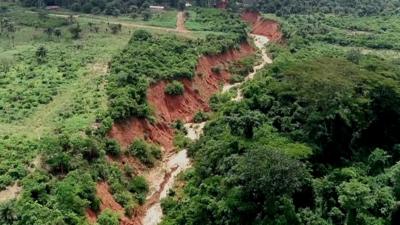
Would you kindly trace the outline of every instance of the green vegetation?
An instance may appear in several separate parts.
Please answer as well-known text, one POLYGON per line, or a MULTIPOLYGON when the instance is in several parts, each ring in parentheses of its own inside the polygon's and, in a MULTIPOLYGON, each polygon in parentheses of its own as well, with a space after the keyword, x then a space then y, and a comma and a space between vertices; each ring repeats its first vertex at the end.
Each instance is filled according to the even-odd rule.
POLYGON ((193 118, 193 120, 196 124, 197 123, 203 122, 209 119, 209 116, 204 112, 201 111, 197 112, 193 118))
POLYGON ((117 214, 113 212, 109 209, 105 209, 100 215, 97 221, 98 224, 101 225, 118 225, 119 223, 119 218, 118 214, 117 214))
POLYGON ((265 12, 271 13, 275 13, 279 16, 284 16, 292 14, 304 14, 320 12, 323 13, 334 13, 338 15, 354 14, 360 16, 366 16, 388 14, 395 14, 399 12, 398 7, 400 4, 399 0, 384 0, 380 1, 364 0, 350 0, 346 1, 336 0, 324 0, 316 2, 311 0, 291 0, 283 2, 276 0, 271 1, 260 1, 250 7, 265 12))
MULTIPOLYGON (((400 114, 400 69, 397 57, 382 57, 381 49, 396 50, 396 39, 399 35, 395 16, 364 17, 351 16, 339 17, 332 15, 314 14, 310 15, 288 15, 284 18, 279 17, 286 38, 285 45, 269 44, 268 49, 275 62, 257 74, 255 79, 246 83, 243 90, 244 100, 232 103, 230 93, 216 95, 209 102, 216 115, 206 126, 204 136, 189 149, 194 161, 194 168, 186 173, 182 180, 187 185, 174 191, 162 204, 166 217, 161 224, 343 224, 382 225, 397 224, 399 220, 398 195, 399 148, 400 114)), ((229 66, 232 72, 240 74, 241 68, 234 65, 229 66)))
POLYGON ((127 188, 130 182, 137 182, 133 172, 124 174, 118 167, 106 162, 105 153, 118 157, 120 153, 119 146, 105 139, 105 135, 112 122, 104 115, 107 110, 107 101, 104 76, 107 72, 107 61, 115 54, 119 52, 129 39, 131 31, 123 28, 117 33, 112 33, 105 21, 89 22, 85 19, 55 17, 41 12, 36 13, 9 3, 1 3, 0 18, 3 30, 0 35, 0 83, 1 88, 0 107, 0 191, 17 182, 22 191, 17 199, 0 203, 0 224, 29 224, 33 222, 39 224, 85 224, 85 209, 90 208, 98 213, 100 202, 96 195, 96 182, 107 181, 116 200, 128 209, 127 214, 132 213, 135 207, 145 199, 147 188, 127 188), (8 30, 9 23, 15 27, 15 31, 8 30), (79 32, 69 31, 79 27, 79 32))
MULTIPOLYGON (((119 1, 99 0, 84 1, 76 0, 60 0, 56 1, 50 0, 21 0, 20 2, 23 6, 41 8, 50 5, 50 6, 55 4, 61 7, 64 7, 73 11, 78 12, 88 13, 95 14, 104 14, 108 15, 117 16, 121 14, 129 15, 130 14, 134 14, 149 13, 149 7, 151 2, 145 1, 135 1, 123 0, 119 1)), ((154 4, 163 5, 168 5, 175 8, 179 5, 177 0, 173 0, 171 1, 159 1, 154 4)))
MULTIPOLYGON (((221 23, 225 21, 225 34, 208 34, 205 38, 194 41, 165 35, 155 36, 144 30, 139 30, 135 31, 128 45, 119 56, 114 57, 111 66, 111 75, 108 79, 108 92, 110 107, 110 115, 115 120, 119 120, 133 116, 138 117, 148 117, 150 112, 149 108, 146 101, 146 91, 150 83, 165 79, 171 80, 176 79, 187 78, 191 79, 194 75, 195 68, 199 54, 215 54, 223 52, 237 45, 246 38, 245 27, 244 23, 239 21, 232 13, 218 11, 215 9, 199 9, 198 12, 205 17, 210 14, 221 19, 221 23)), ((174 85, 173 92, 179 94, 182 89, 180 85, 174 85)), ((214 31, 223 31, 215 28, 209 28, 214 31)))
MULTIPOLYGON (((396 225, 400 219, 400 136, 400 71, 399 54, 400 32, 397 0, 373 1, 291 1, 262 1, 250 6, 257 7, 279 20, 285 39, 281 44, 270 44, 267 49, 275 62, 257 73, 254 80, 247 82, 242 88, 243 100, 230 101, 235 95, 234 91, 213 96, 210 100, 211 113, 199 112, 194 115, 194 122, 209 120, 199 141, 193 142, 185 136, 187 132, 181 120, 171 124, 175 129, 174 145, 178 148, 187 149, 194 167, 180 176, 181 182, 162 202, 164 212, 163 225, 228 224, 314 224, 396 225)), ((119 224, 119 215, 107 210, 100 212, 101 201, 95 189, 108 187, 115 200, 124 207, 126 217, 132 217, 139 205, 145 203, 150 187, 134 166, 122 163, 126 158, 135 157, 148 167, 154 166, 161 157, 161 147, 137 138, 127 149, 123 149, 106 135, 114 121, 134 117, 153 117, 145 98, 149 85, 162 80, 168 81, 166 94, 182 94, 184 88, 180 80, 193 78, 199 55, 221 53, 233 48, 246 39, 246 26, 233 11, 240 5, 230 0, 229 10, 198 8, 188 11, 187 28, 193 31, 189 39, 167 34, 170 29, 130 30, 126 28, 137 26, 129 22, 175 27, 176 11, 156 12, 146 11, 151 2, 119 1, 56 1, 68 9, 79 12, 80 17, 50 14, 40 9, 21 8, 14 3, 0 2, 0 192, 15 184, 22 188, 18 198, 0 204, 0 224, 8 225, 43 224, 86 224, 85 212, 88 208, 98 214, 98 225, 119 224), (119 18, 106 18, 100 14, 125 15, 119 18), (81 13, 99 14, 94 16, 81 13)), ((226 71, 233 73, 232 82, 242 81, 252 69, 257 57, 248 57, 235 62, 210 68, 216 74, 226 71)), ((25 6, 40 8, 55 2, 23 0, 25 6)), ((170 1, 169 6, 181 8, 184 2, 170 1)), ((210 5, 210 2, 196 1, 194 5, 210 5)))
POLYGON ((153 166, 155 162, 157 159, 161 159, 161 151, 159 147, 155 145, 147 143, 146 141, 139 139, 137 139, 133 141, 128 150, 128 154, 137 158, 143 163, 149 166, 153 166))
POLYGON ((172 81, 172 82, 167 84, 165 88, 165 93, 169 95, 183 95, 184 89, 184 87, 182 83, 178 81, 172 81))
MULTIPOLYGON (((286 37, 292 39, 292 43, 300 42, 301 41, 303 45, 307 45, 311 42, 319 41, 324 43, 328 43, 333 45, 375 49, 398 50, 400 28, 398 25, 399 20, 397 16, 363 17, 347 16, 337 17, 332 15, 318 14, 314 14, 312 15, 293 15, 284 20, 283 23, 286 23, 283 30, 286 37)), ((300 43, 296 43, 300 46, 300 43)))
POLYGON ((176 27, 177 11, 173 10, 166 10, 168 11, 152 12, 142 12, 141 14, 135 13, 131 14, 130 16, 133 20, 136 23, 154 26, 161 27, 171 28, 175 28, 176 27), (147 21, 145 15, 149 15, 147 21))
POLYGON ((133 35, 126 49, 122 51, 121 55, 114 58, 111 67, 111 75, 109 78, 108 92, 110 104, 111 115, 113 119, 120 119, 127 118, 131 116, 139 116, 143 117, 149 115, 149 110, 146 101, 146 91, 148 87, 148 83, 155 80, 179 78, 191 78, 197 61, 197 55, 192 42, 174 37, 166 36, 156 37, 143 30, 137 30, 133 35))
POLYGON ((253 72, 253 64, 254 66, 256 60, 256 56, 254 55, 252 56, 245 57, 237 61, 233 62, 229 65, 228 71, 230 72, 231 76, 231 81, 229 82, 233 83, 242 82, 247 75, 252 72, 253 72))

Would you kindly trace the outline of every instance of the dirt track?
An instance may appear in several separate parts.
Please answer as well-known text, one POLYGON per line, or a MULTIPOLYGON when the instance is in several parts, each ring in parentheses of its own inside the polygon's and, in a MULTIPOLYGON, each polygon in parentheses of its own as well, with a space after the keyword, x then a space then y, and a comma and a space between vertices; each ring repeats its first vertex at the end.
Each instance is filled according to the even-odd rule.
MULTIPOLYGON (((146 29, 157 30, 172 33, 180 33, 183 35, 191 33, 189 31, 185 29, 184 24, 184 17, 183 12, 179 12, 177 15, 177 27, 176 29, 172 28, 168 28, 139 24, 132 22, 123 21, 115 20, 112 19, 108 21, 102 18, 99 18, 91 16, 85 16, 87 15, 81 16, 76 15, 72 17, 76 19, 81 18, 90 19, 90 20, 98 22, 106 22, 112 24, 120 24, 125 27, 132 28, 141 28, 146 29)), ((70 17, 70 15, 64 14, 49 14, 50 16, 66 18, 70 17)))
POLYGON ((179 11, 177 15, 177 21, 176 30, 179 32, 188 32, 188 31, 185 27, 185 13, 181 11, 179 11))

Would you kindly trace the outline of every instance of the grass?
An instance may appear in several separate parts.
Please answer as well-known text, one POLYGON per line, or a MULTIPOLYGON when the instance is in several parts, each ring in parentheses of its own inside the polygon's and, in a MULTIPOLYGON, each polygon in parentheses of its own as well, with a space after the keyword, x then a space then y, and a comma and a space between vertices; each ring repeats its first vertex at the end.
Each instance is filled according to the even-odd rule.
POLYGON ((58 16, 72 15, 79 16, 80 19, 103 20, 111 22, 130 23, 134 24, 152 26, 166 28, 176 28, 176 24, 177 12, 176 10, 169 10, 156 12, 151 12, 151 17, 146 21, 144 20, 142 15, 138 14, 135 18, 125 15, 122 15, 117 17, 113 16, 97 15, 88 14, 73 12, 66 10, 52 12, 52 15, 60 15, 58 16))
MULTIPOLYGON (((60 64, 57 60, 51 61, 47 64, 43 65, 41 70, 36 70, 43 73, 42 77, 30 79, 17 79, 20 73, 17 72, 26 72, 25 68, 27 63, 34 64, 25 58, 32 57, 39 43, 35 43, 28 47, 19 48, 20 45, 13 51, 26 56, 23 60, 19 60, 8 74, 7 79, 11 81, 5 86, 3 86, 3 91, 9 91, 13 89, 16 91, 20 90, 22 95, 29 95, 30 86, 43 81, 49 81, 53 83, 48 91, 56 92, 52 96, 52 100, 47 104, 41 104, 17 116, 15 111, 3 114, 1 127, 5 128, 5 124, 11 124, 15 129, 15 125, 26 127, 33 127, 36 129, 45 130, 54 128, 54 120, 58 120, 56 115, 50 116, 51 112, 59 111, 64 106, 74 97, 73 93, 83 93, 91 91, 95 98, 100 97, 102 93, 93 83, 98 82, 102 83, 101 76, 105 74, 91 68, 94 65, 101 65, 105 67, 109 59, 121 49, 122 49, 129 39, 130 35, 130 31, 123 31, 123 33, 117 35, 107 34, 95 34, 83 33, 81 40, 66 42, 49 42, 45 45, 49 52, 48 54, 54 58, 58 57, 62 54, 66 54, 65 60, 72 65, 72 70, 71 79, 63 78, 54 66, 48 64, 60 64), (82 49, 77 49, 77 46, 83 46, 82 49), (94 79, 100 79, 100 81, 92 80, 94 79), (7 117, 11 120, 5 121, 7 117)), ((9 133, 14 132, 13 129, 2 129, 0 133, 6 132, 9 133)), ((10 52, 6 52, 6 55, 1 54, 2 57, 13 57, 10 52)), ((40 92, 43 93, 48 89, 39 85, 40 92)), ((8 94, 4 92, 0 99, 5 100, 8 94)), ((40 135, 42 132, 35 132, 34 135, 40 135)), ((85 29, 85 25, 81 26, 85 29)))
POLYGON ((9 10, 0 16, 10 18, 16 26, 14 42, 5 34, 0 35, 0 167, 0 189, 13 184, 15 180, 20 180, 29 173, 29 165, 41 150, 40 141, 50 134, 59 132, 80 135, 95 123, 97 115, 107 110, 108 102, 105 91, 108 62, 125 47, 131 37, 132 32, 137 29, 145 29, 154 34, 164 34, 179 35, 192 38, 205 36, 205 32, 199 32, 194 35, 186 33, 178 33, 174 30, 176 23, 176 11, 168 11, 154 15, 150 21, 136 21, 126 17, 115 17, 80 15, 74 18, 73 24, 69 24, 68 17, 63 11, 56 15, 50 14, 45 18, 39 17, 38 13, 12 4, 0 3, 0 7, 6 4, 9 10), (47 49, 47 54, 45 62, 39 63, 35 54, 40 45, 47 49), (82 31, 78 40, 73 39, 69 29, 77 23, 81 26, 82 31), (62 33, 61 37, 49 36, 44 31, 49 27, 59 29, 62 33), (122 31, 112 35, 108 23, 121 23, 122 31), (98 32, 93 29, 97 26, 98 32))

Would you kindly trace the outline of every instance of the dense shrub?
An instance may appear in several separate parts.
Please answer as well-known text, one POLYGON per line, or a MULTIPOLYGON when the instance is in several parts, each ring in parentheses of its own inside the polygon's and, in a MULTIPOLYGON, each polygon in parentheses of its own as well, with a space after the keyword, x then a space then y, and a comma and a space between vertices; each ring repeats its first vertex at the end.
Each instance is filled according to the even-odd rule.
POLYGON ((169 95, 183 95, 184 91, 184 87, 182 83, 174 80, 175 81, 171 81, 173 82, 167 84, 165 88, 165 93, 169 95))
POLYGON ((105 150, 107 154, 114 156, 120 156, 121 152, 121 150, 119 145, 115 140, 111 140, 107 139, 105 143, 105 150))
POLYGON ((196 113, 193 119, 194 122, 197 123, 203 122, 209 119, 209 116, 204 112, 200 111, 196 113))
POLYGON ((223 69, 224 68, 220 65, 218 65, 211 68, 211 70, 212 72, 218 75, 222 73, 221 72, 223 69))
POLYGON ((192 42, 179 40, 178 38, 165 36, 159 37, 151 36, 148 32, 139 30, 134 33, 127 48, 122 53, 120 56, 115 57, 111 65, 111 75, 109 78, 109 84, 107 89, 110 103, 110 113, 113 119, 120 119, 127 118, 131 116, 138 116, 143 117, 148 116, 149 112, 146 100, 146 92, 148 85, 150 79, 155 80, 177 78, 191 78, 197 61, 197 55, 192 42))
POLYGON ((109 209, 106 209, 100 214, 97 220, 97 223, 100 225, 118 225, 119 223, 119 218, 118 214, 109 209))
POLYGON ((144 194, 148 192, 149 188, 147 183, 144 177, 140 176, 137 176, 133 178, 128 185, 128 190, 134 193, 144 194))
POLYGON ((149 166, 153 166, 156 160, 161 158, 161 151, 159 147, 152 144, 150 144, 145 141, 141 139, 137 139, 133 141, 128 150, 128 154, 129 154, 139 159, 140 161, 149 166))

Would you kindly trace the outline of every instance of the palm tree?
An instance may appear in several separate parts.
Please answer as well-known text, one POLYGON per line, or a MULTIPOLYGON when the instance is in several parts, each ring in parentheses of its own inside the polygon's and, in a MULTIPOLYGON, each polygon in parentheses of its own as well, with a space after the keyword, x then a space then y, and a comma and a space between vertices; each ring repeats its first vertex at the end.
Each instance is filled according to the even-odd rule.
POLYGON ((14 224, 13 223, 17 218, 15 211, 14 201, 10 201, 3 204, 0 209, 0 219, 0 223, 10 224, 14 224))

